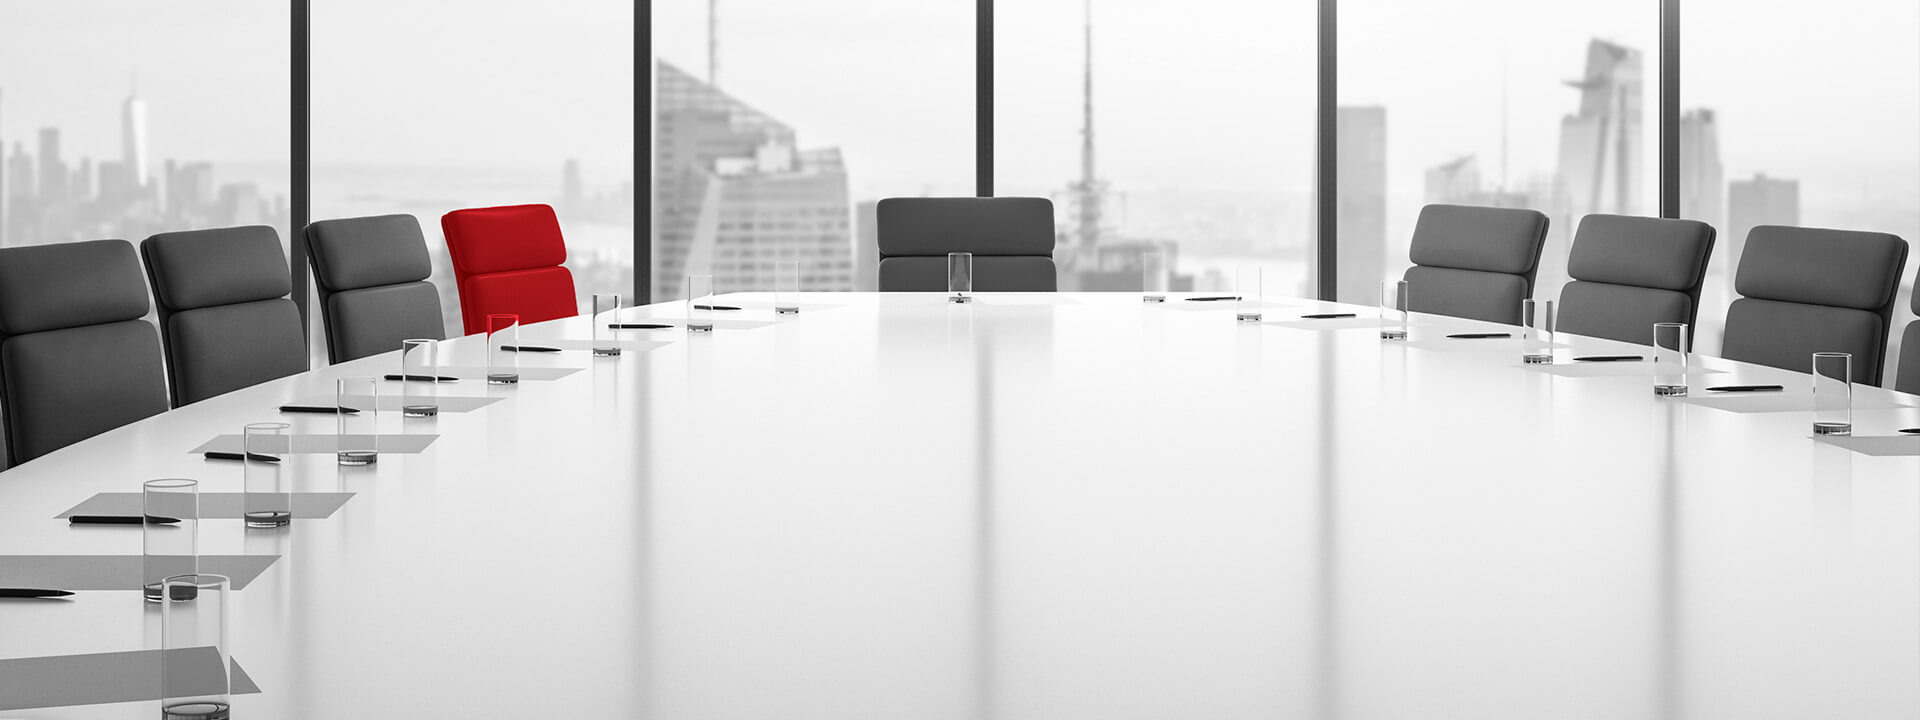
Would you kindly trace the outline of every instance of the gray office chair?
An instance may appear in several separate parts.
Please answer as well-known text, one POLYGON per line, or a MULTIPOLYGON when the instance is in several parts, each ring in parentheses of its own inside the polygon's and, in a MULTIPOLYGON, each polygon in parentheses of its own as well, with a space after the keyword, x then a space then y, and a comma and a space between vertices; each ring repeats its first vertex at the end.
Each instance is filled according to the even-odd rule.
POLYGON ((1735 288, 1740 297, 1728 309, 1722 353, 1726 358, 1808 373, 1813 352, 1847 352, 1853 355, 1853 381, 1879 386, 1893 307, 1908 248, 1905 241, 1891 234, 1761 225, 1750 231, 1737 271, 1735 288))
POLYGON ((238 389, 306 371, 308 363, 303 329, 295 303, 290 299, 291 279, 277 234, 271 227, 254 226, 158 234, 142 242, 141 249, 159 312, 161 335, 168 363, 167 371, 174 406, 181 406, 238 389))
POLYGON ((951 252, 973 253, 973 290, 988 292, 1051 292, 1058 289, 1057 273, 1052 256, 1055 230, 1052 203, 1049 199, 1016 197, 964 198, 886 198, 878 201, 876 213, 879 256, 878 289, 883 292, 943 292, 947 290, 947 255, 951 252))
MULTIPOLYGON (((1900 392, 1920 395, 1920 320, 1909 322, 1903 333, 1902 351, 1899 357, 1895 382, 1895 389, 1900 392)), ((1916 292, 1910 305, 1916 314, 1920 314, 1920 292, 1916 292)))
POLYGON ((1519 324, 1521 300, 1530 297, 1548 226, 1547 216, 1534 210, 1434 204, 1423 207, 1411 239, 1410 258, 1414 265, 1403 276, 1408 285, 1407 305, 1410 310, 1507 324, 1519 324))
POLYGON ((103 240, 0 249, 0 421, 5 427, 7 465, 14 466, 87 438, 168 410, 168 402, 160 344, 153 326, 143 320, 150 307, 135 248, 125 240, 103 240))
POLYGON ((1565 332, 1644 345, 1651 344, 1653 324, 1664 322, 1695 324, 1700 296, 1715 238, 1714 228, 1698 221, 1596 214, 1582 218, 1570 251, 1568 271, 1572 279, 1560 292, 1557 329, 1565 332))
POLYGON ((330 361, 335 364, 398 349, 404 340, 416 338, 444 339, 444 322, 437 290, 429 281, 431 263, 418 221, 411 215, 398 214, 372 217, 326 220, 311 223, 305 230, 320 296, 330 361))

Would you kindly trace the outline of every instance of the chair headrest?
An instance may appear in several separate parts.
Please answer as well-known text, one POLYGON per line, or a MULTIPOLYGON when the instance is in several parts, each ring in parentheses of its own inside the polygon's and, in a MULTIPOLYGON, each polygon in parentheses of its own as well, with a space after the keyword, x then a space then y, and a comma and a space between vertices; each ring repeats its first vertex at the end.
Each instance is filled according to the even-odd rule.
POLYGON ((881 256, 943 256, 951 252, 968 252, 980 255, 1051 255, 1056 244, 1052 201, 1045 198, 1015 197, 956 197, 952 198, 887 198, 880 200, 876 207, 878 246, 881 256))
POLYGON ((156 299, 163 308, 181 310, 249 302, 283 297, 291 293, 291 279, 277 232, 264 225, 157 234, 141 243, 156 299))
POLYGON ((552 207, 544 204, 521 205, 457 210, 443 215, 442 226, 454 267, 462 276, 559 266, 565 262, 567 254, 557 217, 552 207))
POLYGON ((150 309, 145 280, 133 245, 125 240, 112 239, 0 249, 0 334, 13 335, 139 319, 145 316, 150 309))
POLYGON ((1750 230, 1735 279, 1736 291, 1745 297, 1877 311, 1891 305, 1908 249, 1905 241, 1892 234, 1780 226, 1759 226, 1750 230))
POLYGON ((1601 214, 1590 214, 1581 219, 1569 256, 1569 275, 1577 280, 1689 292, 1704 279, 1707 257, 1711 250, 1715 235, 1713 227, 1698 221, 1601 214))
POLYGON ((430 277, 432 266, 418 221, 412 215, 396 214, 380 216, 323 220, 312 223, 305 229, 316 278, 330 292, 422 281, 430 277))
POLYGON ((1536 210, 1435 204, 1422 207, 1411 242, 1410 259, 1416 265, 1513 274, 1528 274, 1537 266, 1548 225, 1547 217, 1536 210))

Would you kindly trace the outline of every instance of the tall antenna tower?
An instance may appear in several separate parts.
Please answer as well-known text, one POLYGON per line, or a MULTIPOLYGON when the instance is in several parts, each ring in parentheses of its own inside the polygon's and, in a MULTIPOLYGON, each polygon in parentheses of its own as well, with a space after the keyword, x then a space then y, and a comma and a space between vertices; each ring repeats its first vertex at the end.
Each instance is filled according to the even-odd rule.
POLYGON ((1085 0, 1085 50, 1081 176, 1073 186, 1077 215, 1076 238, 1081 249, 1089 249, 1097 245, 1103 218, 1103 186, 1096 176, 1093 89, 1093 32, 1091 18, 1091 0, 1085 0))
POLYGON ((708 47, 708 84, 718 89, 719 46, 718 7, 719 0, 709 0, 708 47))

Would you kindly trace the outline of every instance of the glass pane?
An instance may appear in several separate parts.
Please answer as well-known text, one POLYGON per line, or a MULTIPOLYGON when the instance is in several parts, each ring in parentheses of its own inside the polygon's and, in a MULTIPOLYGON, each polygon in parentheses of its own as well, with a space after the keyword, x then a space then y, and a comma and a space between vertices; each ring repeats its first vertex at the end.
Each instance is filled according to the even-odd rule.
POLYGON ((1379 279, 1399 277, 1409 264, 1409 241, 1421 207, 1433 203, 1535 208, 1549 215, 1550 230, 1533 297, 1555 299, 1565 281, 1567 250, 1580 217, 1590 213, 1656 214, 1657 210, 1657 2, 1553 4, 1534 0, 1480 0, 1446 3, 1411 0, 1342 0, 1340 21, 1339 74, 1342 134, 1367 140, 1342 139, 1340 227, 1342 296, 1369 298, 1379 279), (1376 194, 1384 195, 1384 204, 1366 201, 1376 194), (1375 160, 1384 154, 1384 175, 1375 160))
POLYGON ((0 21, 0 207, 0 247, 123 237, 135 243, 160 232, 243 225, 270 225, 287 241, 289 211, 290 59, 285 42, 291 24, 287 3, 250 0, 196 0, 166 4, 131 0, 8 2, 0 21))
POLYGON ((632 286, 634 219, 634 4, 617 0, 589 0, 537 5, 499 0, 328 0, 313 7, 313 216, 318 219, 406 213, 417 217, 426 236, 450 336, 462 335, 459 299, 441 230, 440 216, 455 209, 531 203, 551 204, 558 215, 579 302, 584 308, 593 292, 628 292, 632 286))
POLYGON ((1236 267, 1262 266, 1269 295, 1311 296, 1314 16, 1312 3, 1253 3, 1213 0, 1169 4, 1134 0, 1031 0, 1000 4, 996 11, 995 194, 1049 197, 1054 201, 1062 290, 1140 291, 1142 252, 1156 248, 1167 251, 1174 292, 1230 290, 1236 267))
POLYGON ((778 262, 800 262, 803 290, 874 290, 877 254, 871 219, 875 202, 887 196, 974 194, 973 0, 810 0, 801 4, 787 0, 657 0, 655 10, 655 210, 653 300, 679 298, 687 274, 712 274, 718 292, 772 291, 778 262))
MULTIPOLYGON (((1832 2, 1753 3, 1736 0, 1689 0, 1684 3, 1682 89, 1685 112, 1682 137, 1683 215, 1710 223, 1719 231, 1700 313, 1697 349, 1711 354, 1720 351, 1726 308, 1734 297, 1732 278, 1748 232, 1756 225, 1780 224, 1895 233, 1910 242, 1920 240, 1920 67, 1920 48, 1912 41, 1920 19, 1920 5, 1906 0, 1836 0, 1832 2)), ((1908 301, 1914 261, 1910 259, 1894 321, 1888 359, 1894 360, 1905 322, 1913 318, 1908 301)))

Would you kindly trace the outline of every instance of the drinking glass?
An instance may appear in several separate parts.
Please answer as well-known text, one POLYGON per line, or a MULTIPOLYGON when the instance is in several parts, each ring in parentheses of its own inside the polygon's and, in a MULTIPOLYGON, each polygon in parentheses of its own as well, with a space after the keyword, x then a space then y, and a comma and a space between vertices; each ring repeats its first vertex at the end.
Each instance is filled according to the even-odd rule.
POLYGON ((1236 272, 1236 294, 1238 307, 1236 317, 1239 322, 1259 322, 1262 318, 1261 304, 1263 299, 1262 280, 1262 269, 1257 267, 1241 267, 1236 272))
POLYGON ((147 602, 160 602, 165 578, 197 572, 198 482, 191 479, 170 478, 146 481, 143 485, 143 594, 147 602), (177 522, 156 522, 156 520, 177 520, 177 522))
POLYGON ((378 462, 378 379, 369 377, 355 377, 336 380, 337 402, 341 408, 359 408, 357 413, 341 412, 337 414, 336 456, 338 464, 345 466, 363 466, 378 462))
POLYGON ((1550 300, 1539 302, 1526 298, 1522 301, 1523 339, 1523 364, 1547 364, 1553 361, 1552 348, 1554 325, 1554 301, 1550 300))
POLYGON ((244 484, 243 513, 245 525, 250 528, 274 528, 289 525, 292 518, 291 508, 292 484, 288 476, 292 471, 289 424, 280 422, 247 424, 244 428, 243 463, 244 484))
POLYGON ((605 357, 621 355, 621 350, 613 336, 613 331, 608 325, 615 320, 621 297, 617 294, 593 294, 592 299, 592 314, 589 319, 592 339, 592 355, 605 357), (604 316, 607 322, 601 322, 604 316))
POLYGON ((1162 250, 1150 250, 1142 253, 1142 279, 1143 301, 1149 303, 1163 303, 1166 297, 1168 282, 1168 273, 1166 253, 1162 250))
POLYGON ((167 577, 163 582, 168 596, 192 601, 162 603, 161 702, 162 720, 227 720, 230 716, 230 650, 227 636, 229 589, 229 577, 209 574, 183 574, 167 577))
POLYGON ((490 314, 487 318, 488 375, 487 382, 494 385, 515 384, 519 382, 517 351, 507 349, 518 347, 518 317, 514 314, 490 314))
POLYGON ((1688 394, 1688 359, 1687 342, 1689 329, 1686 323, 1655 323, 1654 328, 1654 394, 1661 396, 1684 396, 1688 394))
POLYGON ((948 253, 948 285, 950 294, 949 301, 953 303, 971 303, 973 290, 972 271, 972 254, 967 252, 948 253))
POLYGON ((714 283, 712 275, 690 275, 686 277, 687 300, 687 330, 693 333, 711 333, 714 328, 712 305, 714 301, 714 283))
POLYGON ((774 308, 777 315, 799 314, 800 310, 799 301, 801 289, 800 282, 800 264, 796 262, 780 262, 775 264, 774 284, 775 288, 774 308))
POLYGON ((1817 352, 1812 355, 1812 364, 1814 407, 1812 428, 1815 435, 1851 435, 1851 354, 1841 352, 1817 352))
POLYGON ((1407 307, 1408 293, 1407 282, 1402 281, 1386 281, 1381 284, 1379 305, 1380 309, 1380 338, 1384 340, 1405 340, 1408 336, 1408 311, 1407 307))
POLYGON ((436 417, 438 410, 437 399, 438 357, 439 341, 431 339, 409 339, 403 341, 402 354, 402 403, 403 417, 410 418, 436 417))

